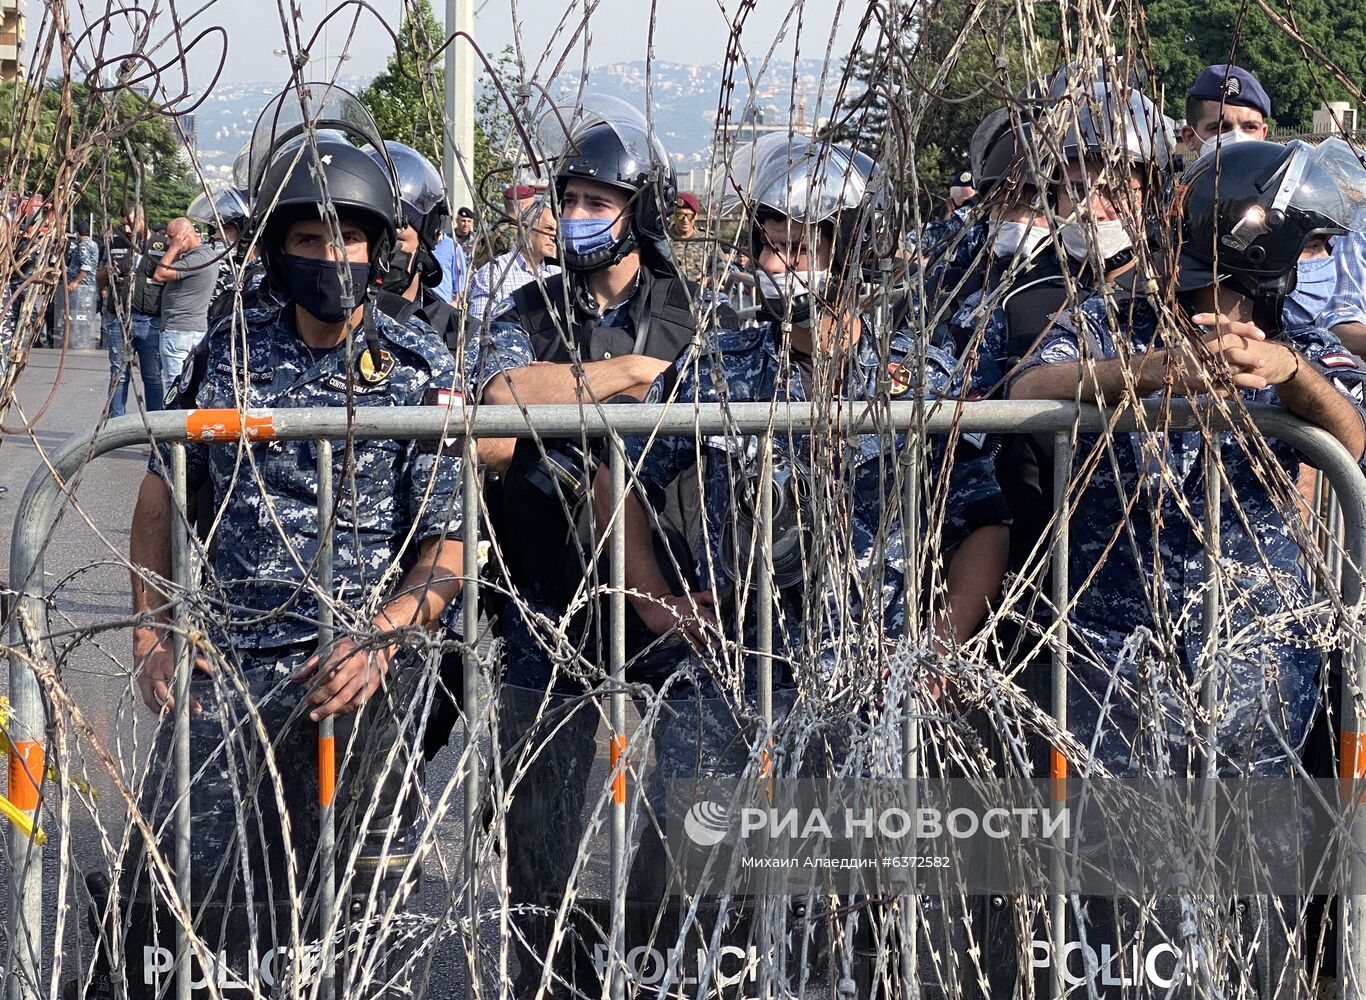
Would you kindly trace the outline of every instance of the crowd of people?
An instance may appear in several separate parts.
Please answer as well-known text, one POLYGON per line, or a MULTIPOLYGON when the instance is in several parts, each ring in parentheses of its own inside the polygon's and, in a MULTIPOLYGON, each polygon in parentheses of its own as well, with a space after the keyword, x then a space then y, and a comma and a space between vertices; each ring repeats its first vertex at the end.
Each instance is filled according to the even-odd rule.
MULTIPOLYGON (((190 447, 186 480, 215 514, 190 692, 196 901, 241 890, 232 803, 270 766, 317 790, 316 722, 342 720, 352 752, 337 756, 339 836, 362 858, 418 856, 421 760, 441 750, 461 713, 459 617, 464 545, 493 542, 480 600, 499 642, 493 677, 505 693, 498 746, 517 784, 505 807, 507 892, 519 925, 516 997, 558 977, 589 990, 593 963, 554 943, 555 912, 578 868, 600 712, 586 696, 604 690, 610 618, 601 539, 617 518, 625 530, 628 680, 668 696, 677 709, 653 736, 659 769, 727 771, 751 713, 759 621, 770 621, 779 716, 816 705, 878 706, 908 632, 926 635, 933 662, 897 696, 941 700, 973 665, 955 657, 1001 605, 1006 580, 1043 580, 1047 533, 1065 499, 1071 515, 1068 624, 1073 642, 1066 725, 1092 765, 1120 775, 1183 768, 1205 751, 1228 773, 1287 775, 1322 699, 1325 650, 1313 625, 1294 490, 1302 460, 1279 441, 1255 448, 1235 418, 1233 430, 1079 436, 1080 485, 1066 498, 1053 495, 1051 440, 1020 434, 935 440, 927 463, 940 495, 907 518, 897 460, 912 433, 777 425, 765 448, 743 433, 628 437, 629 491, 615 510, 602 443, 585 435, 478 441, 486 511, 463 510, 459 448, 360 438, 335 449, 335 588, 324 594, 312 576, 318 553, 316 446, 308 441, 190 447), (1193 737, 1210 650, 1200 613, 1207 559, 1205 475, 1222 473, 1220 565, 1228 569, 1215 750, 1193 737), (773 463, 773 525, 758 525, 757 468, 773 463), (259 726, 267 738, 201 770, 230 736, 259 726), (771 618, 755 614, 754 573, 773 574, 771 618), (729 698, 729 716, 700 720, 678 706, 729 698), (756 568, 756 531, 772 530, 772 565, 756 568), (318 620, 330 607, 336 640, 318 649, 318 620), (580 706, 547 722, 542 697, 580 706)), ((133 206, 97 266, 83 245, 69 280, 101 282, 114 385, 110 414, 123 412, 130 357, 138 358, 142 407, 389 407, 437 405, 804 403, 1007 398, 1100 403, 1171 397, 1279 406, 1363 456, 1366 316, 1361 286, 1366 169, 1343 141, 1268 143, 1269 96, 1246 70, 1219 64, 1193 79, 1181 132, 1134 85, 1067 70, 981 123, 947 215, 905 240, 912 276, 889 321, 864 309, 868 264, 898 197, 867 153, 798 135, 768 134, 723 166, 725 196, 706 210, 741 222, 731 247, 699 235, 700 199, 675 190, 668 155, 639 112, 604 101, 571 121, 547 188, 516 184, 504 191, 511 246, 481 249, 472 210, 450 214, 438 170, 413 149, 384 139, 357 107, 290 132, 288 92, 261 116, 270 152, 248 187, 151 233, 133 206), (743 256, 759 315, 738 315, 720 279, 743 256)), ((131 530, 137 683, 150 710, 173 705, 169 458, 153 451, 131 530)), ((263 791, 245 801, 260 827, 264 881, 283 885, 292 857, 304 873, 317 847, 316 798, 263 791)), ((1005 663, 1046 656, 1050 615, 1035 601, 1002 629, 1005 663)), ((634 898, 659 903, 672 879, 665 845, 647 831, 635 847, 634 898)), ((414 864, 368 867, 382 893, 412 892, 414 864)), ((172 799, 167 776, 148 797, 163 810, 172 799)))

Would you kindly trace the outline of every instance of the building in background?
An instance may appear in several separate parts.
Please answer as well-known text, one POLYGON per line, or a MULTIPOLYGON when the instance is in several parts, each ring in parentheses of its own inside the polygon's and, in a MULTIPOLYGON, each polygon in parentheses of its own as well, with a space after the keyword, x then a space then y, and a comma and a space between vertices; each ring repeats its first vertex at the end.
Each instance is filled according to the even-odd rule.
POLYGON ((1350 135, 1358 130, 1357 110, 1350 102, 1340 101, 1332 101, 1324 104, 1313 113, 1312 126, 1314 134, 1329 135, 1346 133, 1350 135))
POLYGON ((192 155, 198 152, 198 138, 196 116, 192 113, 186 113, 175 116, 179 127, 176 131, 176 138, 187 151, 192 155))
POLYGON ((24 61, 25 17, 22 0, 0 0, 0 81, 9 82, 22 78, 24 74, 24 61))

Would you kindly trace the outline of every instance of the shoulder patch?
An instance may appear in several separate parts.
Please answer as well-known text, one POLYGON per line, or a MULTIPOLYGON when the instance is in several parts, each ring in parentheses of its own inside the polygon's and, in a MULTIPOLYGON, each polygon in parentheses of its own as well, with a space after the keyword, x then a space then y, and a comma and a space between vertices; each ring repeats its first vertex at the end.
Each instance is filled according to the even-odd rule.
POLYGON ((1330 368, 1355 368, 1361 363, 1353 354, 1342 352, 1323 354, 1317 360, 1320 365, 1330 368))
MULTIPOLYGON (((459 389, 430 386, 423 392, 422 405, 441 407, 449 412, 450 428, 464 428, 463 395, 459 389)), ((418 441, 417 446, 419 451, 428 454, 444 452, 451 454, 460 442, 460 436, 451 436, 443 439, 418 441)))
POLYGON ((378 385, 389 377, 395 366, 395 360, 393 354, 389 351, 380 349, 378 363, 369 348, 362 348, 358 357, 356 364, 357 375, 360 381, 371 386, 378 385))
POLYGON ((887 365, 888 387, 889 396, 895 399, 905 395, 911 388, 913 377, 911 370, 904 364, 896 362, 892 362, 887 365))

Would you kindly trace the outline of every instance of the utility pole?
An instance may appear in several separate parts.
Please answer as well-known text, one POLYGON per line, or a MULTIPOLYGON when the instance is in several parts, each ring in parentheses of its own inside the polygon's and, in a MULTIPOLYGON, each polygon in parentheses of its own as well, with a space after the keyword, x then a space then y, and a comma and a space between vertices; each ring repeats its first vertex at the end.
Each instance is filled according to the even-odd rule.
MULTIPOLYGON (((473 170, 474 146, 474 53, 469 41, 462 37, 449 45, 445 52, 445 116, 449 126, 449 141, 443 144, 443 175, 452 212, 463 206, 475 207, 470 187, 466 180, 466 173, 473 170)), ((446 31, 448 37, 457 30, 472 36, 474 29, 474 0, 446 0, 446 31)))

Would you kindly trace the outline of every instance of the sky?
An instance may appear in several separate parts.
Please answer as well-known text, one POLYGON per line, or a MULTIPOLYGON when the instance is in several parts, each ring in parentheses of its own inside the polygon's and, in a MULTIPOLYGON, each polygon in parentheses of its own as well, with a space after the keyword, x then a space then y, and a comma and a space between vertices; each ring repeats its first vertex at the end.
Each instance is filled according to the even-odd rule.
MULTIPOLYGON (((345 7, 310 51, 319 60, 312 69, 330 71, 344 47, 349 53, 342 75, 372 76, 382 68, 392 49, 392 42, 375 16, 366 10, 347 47, 355 6, 344 6, 341 0, 219 0, 147 0, 68 0, 74 24, 89 23, 110 7, 160 10, 153 39, 166 38, 171 29, 168 2, 183 18, 204 7, 182 30, 186 41, 207 27, 220 26, 227 34, 227 59, 222 78, 226 82, 251 82, 284 79, 285 62, 273 52, 285 47, 280 8, 296 8, 305 43, 327 10, 345 7)), ((555 61, 566 56, 565 68, 577 70, 586 61, 589 66, 646 59, 652 9, 651 0, 599 0, 588 16, 588 32, 574 35, 584 18, 584 0, 476 0, 476 38, 490 58, 519 36, 529 65, 548 52, 555 61)), ((833 38, 832 58, 836 67, 851 47, 867 0, 759 0, 744 22, 743 45, 751 60, 759 60, 776 44, 779 57, 790 58, 799 43, 802 58, 824 58, 833 38)), ((726 11, 733 17, 740 7, 739 0, 655 0, 654 59, 680 63, 707 64, 723 60, 730 34, 726 11)), ((222 50, 222 42, 212 35, 187 55, 192 87, 208 87, 222 50)), ((368 0, 369 6, 396 29, 402 0, 368 0)), ((446 0, 433 0, 437 16, 443 19, 446 0)), ((155 54, 163 58, 176 49, 168 44, 155 54)), ((42 10, 36 0, 26 0, 32 14, 42 10)), ((121 27, 115 34, 125 40, 130 33, 121 27)), ((38 26, 30 17, 29 32, 38 26)), ((112 45, 106 52, 123 51, 112 45)))

